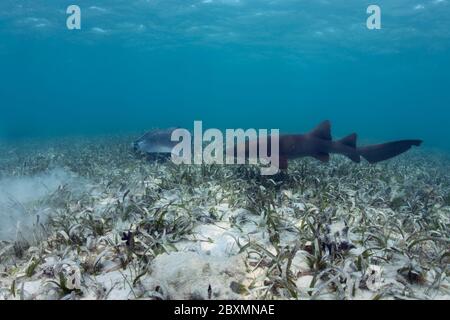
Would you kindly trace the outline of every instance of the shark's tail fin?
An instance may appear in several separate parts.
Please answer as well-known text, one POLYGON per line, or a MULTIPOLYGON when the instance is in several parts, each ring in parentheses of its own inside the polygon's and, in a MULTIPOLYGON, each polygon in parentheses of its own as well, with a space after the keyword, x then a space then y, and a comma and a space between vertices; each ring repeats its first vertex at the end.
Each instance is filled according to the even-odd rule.
POLYGON ((404 140, 400 141, 397 141, 385 143, 384 144, 372 145, 367 146, 358 148, 358 153, 370 163, 375 163, 390 159, 407 151, 413 146, 419 146, 422 144, 422 140, 404 140))

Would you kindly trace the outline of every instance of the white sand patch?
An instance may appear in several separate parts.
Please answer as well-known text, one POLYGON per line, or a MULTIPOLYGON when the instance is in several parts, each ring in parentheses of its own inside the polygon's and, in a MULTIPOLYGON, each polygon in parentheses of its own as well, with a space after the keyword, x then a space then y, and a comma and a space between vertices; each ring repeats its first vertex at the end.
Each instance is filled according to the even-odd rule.
POLYGON ((229 229, 229 225, 226 223, 220 223, 216 225, 203 225, 196 227, 193 231, 198 241, 197 243, 199 247, 199 253, 203 253, 209 255, 217 257, 227 257, 237 253, 239 249, 236 243, 236 240, 239 234, 229 229))
POLYGON ((296 285, 298 289, 302 290, 309 289, 314 278, 312 275, 307 275, 305 276, 299 277, 296 282, 296 285))
POLYGON ((126 271, 116 271, 105 273, 95 277, 95 281, 103 286, 109 300, 124 300, 136 298, 135 293, 132 289, 132 277, 128 270, 126 271))
POLYGON ((236 293, 230 287, 233 282, 240 283, 244 280, 245 274, 245 266, 242 256, 235 256, 227 258, 223 257, 217 257, 191 252, 175 252, 170 254, 164 254, 157 257, 153 262, 151 267, 152 271, 151 275, 155 280, 159 282, 166 295, 172 299, 206 299, 210 298, 219 299, 234 299, 243 297, 236 293))

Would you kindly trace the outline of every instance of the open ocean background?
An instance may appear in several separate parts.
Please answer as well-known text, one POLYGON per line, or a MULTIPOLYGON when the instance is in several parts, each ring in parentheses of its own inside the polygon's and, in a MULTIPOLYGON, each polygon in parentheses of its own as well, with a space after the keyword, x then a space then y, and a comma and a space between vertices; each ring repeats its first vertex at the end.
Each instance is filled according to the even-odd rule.
POLYGON ((333 122, 335 137, 356 131, 363 140, 378 141, 414 138, 424 139, 427 147, 450 151, 450 0, 376 0, 382 11, 382 30, 366 29, 367 8, 372 2, 356 0, 317 1, 265 0, 113 0, 109 1, 1 0, 0 8, 0 141, 79 135, 85 136, 116 133, 138 133, 153 127, 181 126, 192 129, 194 120, 203 120, 205 128, 279 128, 285 132, 305 132, 326 118, 333 122), (71 4, 80 5, 82 12, 82 30, 69 31, 66 27, 66 8, 71 4))

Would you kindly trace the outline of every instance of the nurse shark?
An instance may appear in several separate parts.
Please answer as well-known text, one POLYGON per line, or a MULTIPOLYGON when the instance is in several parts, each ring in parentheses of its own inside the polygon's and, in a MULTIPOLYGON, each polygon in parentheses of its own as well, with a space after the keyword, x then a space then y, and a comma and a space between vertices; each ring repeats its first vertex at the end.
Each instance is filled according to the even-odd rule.
MULTIPOLYGON (((279 169, 286 170, 288 167, 288 160, 291 160, 304 157, 313 157, 323 162, 328 162, 330 158, 330 154, 338 154, 346 156, 354 162, 359 163, 362 157, 372 164, 393 158, 409 150, 414 146, 420 146, 423 141, 417 139, 393 141, 384 143, 364 146, 357 146, 357 134, 353 133, 339 140, 333 140, 331 133, 331 123, 327 120, 318 125, 315 129, 305 134, 285 134, 279 135, 279 169)), ((173 149, 179 142, 171 140, 171 134, 177 128, 170 128, 168 129, 156 129, 145 134, 134 143, 134 148, 148 155, 163 155, 170 157, 173 149)), ((246 159, 249 157, 249 151, 253 148, 259 149, 259 139, 253 140, 247 139, 245 142, 246 159)), ((268 135, 267 146, 268 155, 271 153, 271 144, 272 139, 268 135)), ((234 145, 234 154, 237 155, 237 150, 245 146, 241 145, 234 145)))

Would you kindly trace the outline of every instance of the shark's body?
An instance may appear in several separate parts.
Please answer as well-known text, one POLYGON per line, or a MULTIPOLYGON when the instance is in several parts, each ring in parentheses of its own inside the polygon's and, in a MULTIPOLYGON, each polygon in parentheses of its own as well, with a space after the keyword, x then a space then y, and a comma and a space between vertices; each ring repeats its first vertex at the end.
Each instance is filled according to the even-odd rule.
MULTIPOLYGON (((331 125, 329 121, 324 121, 312 131, 306 134, 279 135, 279 169, 287 169, 289 159, 294 159, 304 157, 313 157, 323 162, 328 162, 331 154, 340 154, 346 156, 355 162, 360 162, 362 157, 370 163, 375 163, 392 158, 405 152, 413 146, 421 146, 422 140, 403 140, 374 145, 370 145, 361 147, 357 147, 357 135, 354 133, 340 140, 332 140, 331 131, 331 125)), ((259 144, 256 140, 246 141, 246 150, 250 150, 253 144, 259 144)), ((271 140, 269 136, 268 141, 268 150, 271 151, 270 142, 271 140)))
MULTIPOLYGON (((357 147, 357 135, 354 133, 340 140, 332 140, 331 131, 331 125, 329 121, 324 121, 311 132, 304 134, 288 134, 279 136, 279 169, 287 169, 289 159, 294 159, 304 157, 313 157, 323 162, 328 162, 331 154, 340 154, 346 156, 355 162, 360 162, 362 157, 370 163, 375 163, 389 159, 408 151, 413 146, 421 146, 422 140, 403 140, 374 145, 370 145, 361 147, 357 147)), ((171 128, 167 129, 157 129, 148 132, 134 142, 134 149, 145 154, 151 159, 161 157, 170 158, 173 149, 178 142, 171 141, 171 133, 177 128, 171 128)), ((247 140, 245 143, 245 157, 249 159, 249 150, 259 150, 259 140, 247 140)), ((269 135, 268 140, 267 148, 269 155, 271 152, 271 138, 269 135)), ((238 148, 243 146, 235 145, 234 154, 237 155, 238 148)))

